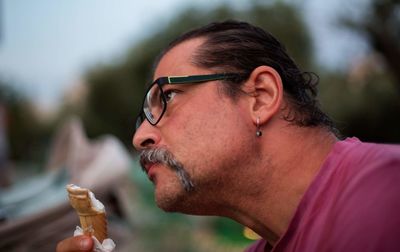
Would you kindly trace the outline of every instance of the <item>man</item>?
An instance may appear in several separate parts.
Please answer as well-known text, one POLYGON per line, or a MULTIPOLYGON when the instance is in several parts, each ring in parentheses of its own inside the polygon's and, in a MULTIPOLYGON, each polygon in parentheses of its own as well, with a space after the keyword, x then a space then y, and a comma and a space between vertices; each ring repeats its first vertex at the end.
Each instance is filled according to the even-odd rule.
MULTIPOLYGON (((155 199, 158 206, 166 211, 198 215, 215 215, 229 217, 257 232, 263 238, 246 251, 400 251, 400 182, 400 147, 396 146, 363 143, 354 138, 338 141, 330 119, 319 109, 316 97, 316 81, 310 73, 301 72, 280 43, 270 34, 259 28, 243 22, 228 21, 220 23, 214 23, 186 33, 170 44, 156 61, 153 77, 154 81, 147 91, 133 140, 134 147, 141 152, 141 164, 155 188, 155 199)), ((58 251, 72 251, 85 241, 91 246, 91 240, 84 237, 76 237, 65 240, 59 244, 58 251)))

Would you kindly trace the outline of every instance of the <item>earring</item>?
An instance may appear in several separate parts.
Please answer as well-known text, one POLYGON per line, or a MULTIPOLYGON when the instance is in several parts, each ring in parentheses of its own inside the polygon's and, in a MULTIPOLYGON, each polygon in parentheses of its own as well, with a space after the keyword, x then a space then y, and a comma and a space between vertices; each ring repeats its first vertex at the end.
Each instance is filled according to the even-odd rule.
POLYGON ((256 122, 256 129, 257 127, 256 131, 256 135, 257 137, 261 137, 262 136, 262 132, 259 125, 259 117, 257 117, 256 122))

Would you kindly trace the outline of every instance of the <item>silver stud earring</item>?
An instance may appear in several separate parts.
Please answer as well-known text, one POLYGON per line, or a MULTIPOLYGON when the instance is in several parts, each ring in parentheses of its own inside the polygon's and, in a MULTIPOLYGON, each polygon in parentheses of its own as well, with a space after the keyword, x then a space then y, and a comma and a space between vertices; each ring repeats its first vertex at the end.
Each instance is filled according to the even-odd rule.
POLYGON ((256 131, 256 135, 257 137, 261 137, 262 136, 262 132, 259 125, 259 117, 257 117, 256 122, 256 127, 257 127, 256 131))

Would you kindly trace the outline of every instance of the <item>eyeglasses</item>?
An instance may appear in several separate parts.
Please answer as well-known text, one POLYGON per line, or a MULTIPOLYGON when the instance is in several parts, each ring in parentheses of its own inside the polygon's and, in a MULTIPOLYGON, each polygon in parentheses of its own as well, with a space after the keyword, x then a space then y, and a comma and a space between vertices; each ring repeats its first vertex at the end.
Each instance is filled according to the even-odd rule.
POLYGON ((155 80, 149 87, 146 92, 140 113, 137 118, 136 123, 136 129, 138 129, 143 122, 145 117, 149 123, 154 126, 160 121, 166 110, 168 98, 163 91, 162 87, 167 84, 199 84, 211 81, 219 80, 223 80, 240 81, 244 80, 245 74, 233 73, 224 73, 220 74, 195 75, 187 76, 177 76, 161 77, 155 80))

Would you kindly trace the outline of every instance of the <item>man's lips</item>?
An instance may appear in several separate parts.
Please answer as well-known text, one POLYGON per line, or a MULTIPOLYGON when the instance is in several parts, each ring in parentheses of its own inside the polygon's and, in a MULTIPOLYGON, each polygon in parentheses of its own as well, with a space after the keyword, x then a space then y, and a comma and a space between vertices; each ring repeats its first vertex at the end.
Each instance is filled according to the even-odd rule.
POLYGON ((140 159, 140 163, 144 172, 145 172, 150 180, 153 181, 154 176, 153 167, 158 163, 156 162, 152 162, 147 159, 143 157, 140 159))
POLYGON ((145 172, 148 174, 154 166, 155 165, 157 164, 155 163, 147 163, 145 166, 145 172))
POLYGON ((141 157, 140 160, 140 164, 142 168, 143 171, 147 173, 149 169, 152 164, 152 163, 145 158, 143 157, 141 157))
POLYGON ((147 173, 148 173, 149 168, 153 165, 150 163, 142 163, 141 166, 142 166, 142 170, 147 173))
POLYGON ((148 177, 151 181, 153 181, 155 169, 154 170, 155 166, 159 163, 153 163, 147 162, 149 163, 144 164, 144 170, 146 173, 148 177))

